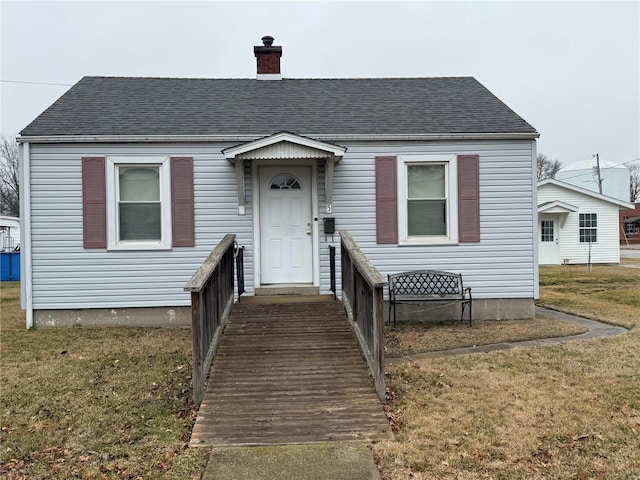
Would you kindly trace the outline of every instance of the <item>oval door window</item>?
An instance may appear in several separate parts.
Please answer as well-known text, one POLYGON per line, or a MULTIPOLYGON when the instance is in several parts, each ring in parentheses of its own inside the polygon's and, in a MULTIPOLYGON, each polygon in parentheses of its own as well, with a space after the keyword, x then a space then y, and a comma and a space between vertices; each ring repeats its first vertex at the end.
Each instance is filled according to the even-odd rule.
POLYGON ((296 177, 292 175, 288 174, 279 174, 272 179, 270 186, 270 190, 281 190, 285 189, 294 190, 301 189, 300 183, 296 177))

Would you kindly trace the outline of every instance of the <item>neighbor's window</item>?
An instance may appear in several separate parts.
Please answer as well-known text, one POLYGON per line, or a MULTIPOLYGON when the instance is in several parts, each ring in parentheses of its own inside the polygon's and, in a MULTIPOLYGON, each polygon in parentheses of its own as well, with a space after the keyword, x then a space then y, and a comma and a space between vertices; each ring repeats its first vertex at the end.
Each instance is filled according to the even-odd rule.
POLYGON ((580 243, 593 243, 597 242, 597 214, 593 213, 586 214, 579 214, 579 239, 580 243))
POLYGON ((398 177, 399 209, 399 231, 400 242, 409 244, 424 243, 448 243, 457 241, 457 202, 453 200, 457 198, 456 161, 457 157, 453 155, 406 155, 400 157, 398 177))
MULTIPOLYGON (((640 232, 638 225, 631 222, 627 222, 625 226, 625 233, 628 234, 634 234, 640 232)), ((624 218, 625 222, 627 221, 627 218, 624 218)))
POLYGON ((554 230, 554 220, 541 220, 541 242, 553 242, 555 237, 554 230))
POLYGON ((168 157, 109 157, 108 181, 112 198, 108 206, 108 235, 110 248, 169 248, 171 236, 170 207, 170 186, 168 182, 168 157))

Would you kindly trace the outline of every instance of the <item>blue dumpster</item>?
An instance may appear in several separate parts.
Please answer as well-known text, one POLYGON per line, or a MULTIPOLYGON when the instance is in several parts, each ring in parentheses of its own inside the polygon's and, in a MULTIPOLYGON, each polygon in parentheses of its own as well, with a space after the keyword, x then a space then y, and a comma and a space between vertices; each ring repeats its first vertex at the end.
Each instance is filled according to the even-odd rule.
POLYGON ((20 251, 16 252, 0 252, 0 281, 20 281, 20 251))

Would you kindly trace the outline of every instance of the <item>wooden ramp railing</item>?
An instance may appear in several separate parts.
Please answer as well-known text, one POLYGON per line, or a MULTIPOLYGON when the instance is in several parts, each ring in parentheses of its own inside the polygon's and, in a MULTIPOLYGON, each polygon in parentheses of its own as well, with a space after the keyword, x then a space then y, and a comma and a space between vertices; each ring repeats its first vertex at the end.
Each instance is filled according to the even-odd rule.
MULTIPOLYGON (((207 375, 214 357, 220 345, 223 329, 229 319, 234 300, 234 255, 235 235, 229 234, 220 242, 185 286, 185 290, 191 292, 193 357, 192 362, 194 403, 198 406, 202 402, 207 375)), ((368 260, 348 233, 343 231, 340 234, 341 241, 342 301, 361 349, 364 354, 373 377, 377 395, 382 401, 385 397, 383 291, 386 280, 368 260)))
POLYGON ((230 315, 234 299, 234 247, 235 235, 229 233, 215 248, 185 286, 183 290, 191 292, 193 355, 192 360, 193 392, 194 402, 197 406, 202 402, 208 370, 220 344, 223 329, 230 315))
POLYGON ((340 231, 341 243, 342 300, 359 342, 373 376, 376 392, 381 401, 385 399, 385 385, 384 368, 385 364, 384 345, 383 288, 386 283, 385 279, 369 261, 356 244, 348 232, 340 231))

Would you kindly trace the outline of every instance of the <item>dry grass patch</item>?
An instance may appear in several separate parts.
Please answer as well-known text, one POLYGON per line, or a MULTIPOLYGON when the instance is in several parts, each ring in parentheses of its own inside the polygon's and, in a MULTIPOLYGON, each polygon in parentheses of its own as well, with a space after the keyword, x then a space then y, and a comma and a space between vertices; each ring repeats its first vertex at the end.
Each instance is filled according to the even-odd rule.
POLYGON ((555 337, 560 337, 584 333, 586 329, 569 323, 549 319, 540 318, 536 319, 510 320, 492 320, 476 321, 470 329, 467 324, 430 322, 426 321, 407 321, 399 322, 395 328, 387 325, 385 329, 385 347, 386 355, 390 358, 400 357, 420 353, 507 342, 515 342, 555 337))
POLYGON ((72 328, 25 330, 24 315, 19 306, 19 283, 1 284, 2 314, 0 329, 0 382, 2 389, 0 400, 0 476, 11 479, 34 478, 108 478, 131 479, 142 478, 199 479, 206 462, 206 452, 186 447, 196 411, 190 401, 190 375, 191 338, 189 329, 119 328, 72 328))
POLYGON ((622 257, 620 259, 620 263, 623 264, 640 264, 640 259, 636 258, 622 257))
POLYGON ((441 358, 390 366, 387 373, 389 396, 387 408, 397 427, 395 440, 374 445, 373 449, 385 480, 414 479, 608 479, 631 480, 640 478, 640 339, 638 308, 628 303, 637 300, 640 283, 640 270, 622 267, 595 267, 589 275, 584 267, 541 268, 541 301, 545 306, 623 325, 631 329, 628 334, 603 340, 573 342, 561 345, 441 358))
POLYGON ((640 324, 640 269, 616 266, 593 266, 590 273, 586 266, 551 266, 540 268, 540 305, 593 319, 618 325, 628 328, 634 328, 640 324))

